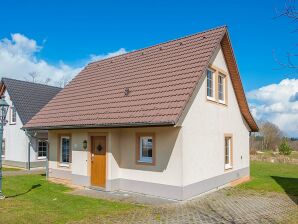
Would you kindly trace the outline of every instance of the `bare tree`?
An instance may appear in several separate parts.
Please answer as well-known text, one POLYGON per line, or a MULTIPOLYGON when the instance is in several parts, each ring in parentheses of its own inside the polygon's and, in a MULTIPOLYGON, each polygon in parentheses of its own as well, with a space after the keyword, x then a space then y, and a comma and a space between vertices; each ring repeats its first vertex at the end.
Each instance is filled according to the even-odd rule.
POLYGON ((30 72, 26 75, 28 75, 28 77, 24 77, 25 80, 33 83, 38 83, 47 85, 51 82, 51 78, 45 78, 44 80, 40 78, 39 79, 40 75, 36 72, 30 72))
POLYGON ((48 85, 51 81, 51 79, 50 78, 46 78, 46 80, 44 82, 45 85, 48 85))
POLYGON ((262 137, 261 149, 264 150, 276 150, 282 139, 283 135, 280 129, 275 125, 269 122, 264 122, 260 124, 260 134, 262 137))
POLYGON ((60 79, 60 80, 55 82, 55 85, 60 87, 63 88, 68 84, 70 80, 69 79, 68 77, 64 76, 60 79))
MULTIPOLYGON (((281 11, 279 10, 276 11, 276 15, 275 19, 282 17, 288 18, 291 22, 292 24, 296 24, 298 21, 298 14, 297 5, 295 0, 286 0, 284 7, 281 11)), ((289 52, 286 53, 286 61, 284 62, 280 61, 276 55, 275 51, 273 51, 273 55, 274 59, 281 67, 281 68, 290 69, 296 74, 298 73, 298 65, 296 65, 296 62, 298 54, 297 53, 289 52)), ((298 31, 296 27, 294 32, 298 31)))
POLYGON ((28 73, 29 79, 26 77, 25 78, 26 81, 29 81, 35 83, 37 82, 38 75, 39 76, 37 72, 30 72, 28 73))

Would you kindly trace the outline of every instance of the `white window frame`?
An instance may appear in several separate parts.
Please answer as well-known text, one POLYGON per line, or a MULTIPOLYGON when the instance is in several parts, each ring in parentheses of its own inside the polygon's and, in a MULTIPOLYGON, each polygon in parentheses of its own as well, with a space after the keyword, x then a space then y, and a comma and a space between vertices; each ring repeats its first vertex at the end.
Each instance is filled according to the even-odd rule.
POLYGON ((151 163, 149 164, 153 163, 153 155, 154 151, 153 146, 154 142, 153 144, 154 138, 151 136, 140 136, 139 142, 140 141, 139 157, 140 157, 138 162, 145 163, 151 163), (147 139, 145 140, 151 139, 152 143, 151 147, 152 153, 152 157, 144 156, 143 155, 143 149, 142 151, 143 145, 143 141, 141 140, 145 139, 147 139))
POLYGON ((228 170, 226 169, 231 169, 232 167, 232 137, 230 136, 225 136, 224 143, 224 148, 225 146, 224 150, 225 154, 224 156, 226 156, 224 157, 225 169, 228 170), (228 139, 228 150, 226 150, 226 145, 227 147, 226 142, 228 139), (228 158, 228 163, 226 163, 226 158, 227 156, 228 158), (225 153, 228 151, 228 154, 225 153))
POLYGON ((226 76, 224 74, 220 73, 218 75, 218 99, 219 104, 220 103, 225 104, 225 99, 226 101, 225 96, 226 80, 226 76), (220 83, 219 81, 221 77, 222 79, 222 92, 223 100, 222 100, 219 98, 220 94, 220 90, 219 85, 220 87, 220 83))
POLYGON ((71 145, 71 140, 70 136, 61 136, 60 139, 60 161, 59 166, 64 167, 69 167, 70 161, 71 145), (62 139, 68 139, 69 141, 69 162, 63 162, 62 159, 62 154, 63 150, 62 139))
POLYGON ((38 139, 37 144, 38 142, 37 149, 37 156, 38 160, 43 160, 47 158, 48 148, 48 141, 44 139, 38 139), (39 156, 39 143, 41 142, 45 142, 46 144, 46 150, 45 153, 46 151, 46 156, 39 156))
POLYGON ((12 125, 15 125, 17 120, 17 114, 15 106, 11 106, 10 109, 10 120, 9 118, 10 122, 8 122, 12 125), (15 121, 13 121, 14 113, 15 115, 15 121))
POLYGON ((207 99, 210 100, 215 101, 215 72, 213 70, 209 69, 207 69, 206 78, 206 91, 207 99), (212 82, 211 80, 212 90, 212 96, 208 96, 208 72, 211 72, 212 76, 212 82))

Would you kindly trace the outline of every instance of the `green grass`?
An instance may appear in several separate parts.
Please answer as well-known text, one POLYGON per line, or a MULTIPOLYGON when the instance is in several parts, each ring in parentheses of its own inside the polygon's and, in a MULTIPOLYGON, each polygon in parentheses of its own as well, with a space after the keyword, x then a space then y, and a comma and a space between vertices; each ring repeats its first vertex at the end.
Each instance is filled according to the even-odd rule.
POLYGON ((20 168, 10 167, 2 167, 2 170, 5 171, 20 171, 21 169, 20 168))
POLYGON ((117 202, 108 201, 67 194, 70 189, 62 185, 47 182, 43 176, 37 175, 26 175, 28 176, 5 177, 3 185, 3 192, 7 198, 0 202, 0 223, 15 223, 19 224, 24 223, 65 223, 69 221, 81 220, 87 217, 93 216, 101 216, 117 214, 131 210, 139 208, 139 206, 117 202))
POLYGON ((286 193, 293 196, 298 196, 298 165, 294 164, 271 163, 265 162, 261 162, 251 161, 251 174, 252 180, 239 186, 239 188, 244 189, 250 189, 260 191, 266 191, 273 192, 286 193))

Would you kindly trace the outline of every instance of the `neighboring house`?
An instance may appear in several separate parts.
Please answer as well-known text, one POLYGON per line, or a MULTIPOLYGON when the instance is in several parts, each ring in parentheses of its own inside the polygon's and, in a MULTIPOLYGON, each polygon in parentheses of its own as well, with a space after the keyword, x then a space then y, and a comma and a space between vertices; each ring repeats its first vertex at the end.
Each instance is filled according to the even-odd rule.
POLYGON ((243 180, 249 178, 249 133, 259 130, 249 110, 226 27, 221 27, 107 59, 91 63, 83 70, 24 127, 29 130, 48 130, 50 149, 49 159, 50 177, 63 179, 77 185, 103 189, 107 191, 124 190, 180 200, 184 200, 238 180, 243 180))
POLYGON ((3 96, 10 106, 8 111, 6 120, 9 122, 4 126, 3 141, 3 164, 8 165, 25 168, 34 167, 40 167, 45 166, 46 155, 47 151, 47 142, 48 136, 47 131, 39 131, 30 136, 28 132, 26 133, 22 128, 29 120, 59 92, 61 88, 54 87, 41 84, 34 83, 6 78, 3 78, 0 85, 0 95, 3 96))

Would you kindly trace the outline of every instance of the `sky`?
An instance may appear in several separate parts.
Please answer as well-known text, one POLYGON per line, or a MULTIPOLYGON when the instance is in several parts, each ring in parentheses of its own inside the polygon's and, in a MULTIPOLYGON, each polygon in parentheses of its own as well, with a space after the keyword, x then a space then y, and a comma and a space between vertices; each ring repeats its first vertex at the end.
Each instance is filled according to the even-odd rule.
POLYGON ((282 68, 277 61, 286 63, 288 51, 294 53, 297 47, 296 24, 286 18, 276 18, 279 12, 284 8, 285 0, 258 1, 204 1, 192 0, 177 1, 173 0, 129 1, 97 1, 87 0, 59 1, 55 0, 47 1, 7 1, 1 0, 0 9, 0 77, 4 76, 19 79, 29 79, 28 73, 36 72, 40 81, 50 78, 53 85, 60 85, 62 80, 72 79, 87 63, 149 46, 155 44, 198 32, 218 26, 227 25, 229 31, 244 87, 252 113, 259 120, 267 120, 278 125, 285 134, 289 136, 298 137, 298 75, 297 71, 282 68))

